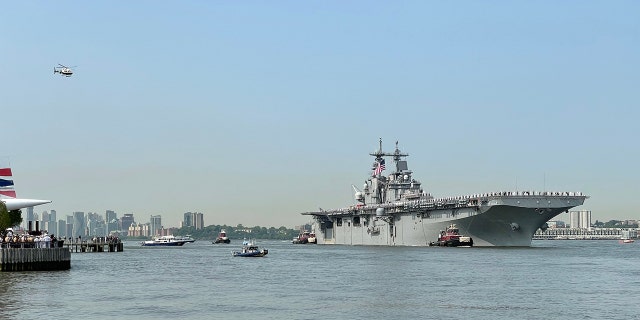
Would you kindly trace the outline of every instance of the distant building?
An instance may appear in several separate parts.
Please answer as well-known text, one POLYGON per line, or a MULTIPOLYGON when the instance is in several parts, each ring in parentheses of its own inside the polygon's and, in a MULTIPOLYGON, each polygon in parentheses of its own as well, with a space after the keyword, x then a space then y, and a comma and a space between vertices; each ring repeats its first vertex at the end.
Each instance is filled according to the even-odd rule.
POLYGON ((111 210, 106 210, 105 215, 106 230, 106 235, 108 235, 112 233, 113 232, 121 230, 118 228, 117 219, 117 213, 111 210))
POLYGON ((194 212, 188 212, 183 215, 182 227, 193 227, 197 230, 205 228, 204 227, 203 215, 202 213, 194 212))
POLYGON ((128 236, 135 237, 142 237, 140 236, 149 237, 150 235, 150 226, 147 222, 147 224, 133 223, 128 229, 128 236))
POLYGON ((181 224, 181 227, 188 227, 193 226, 193 213, 189 212, 183 214, 183 220, 181 224))
POLYGON ((86 223, 85 219, 84 212, 74 212, 73 215, 73 227, 72 238, 76 238, 80 236, 85 237, 86 235, 85 231, 87 226, 86 223))
POLYGON ((161 215, 152 215, 150 218, 150 231, 152 236, 154 236, 158 235, 160 230, 164 227, 162 227, 161 215))
POLYGON ((67 233, 67 224, 65 220, 60 219, 57 223, 57 229, 54 234, 57 236, 55 237, 62 238, 68 237, 71 235, 67 233))
POLYGON ((126 236, 130 226, 135 223, 134 219, 133 214, 124 214, 122 218, 120 219, 121 225, 119 226, 121 231, 122 230, 125 234, 123 235, 126 236))
POLYGON ((103 216, 97 213, 87 213, 87 236, 92 237, 104 237, 107 235, 106 230, 106 224, 103 218, 103 216))
POLYGON ((56 210, 51 210, 48 216, 49 216, 48 219, 49 223, 47 227, 47 229, 49 232, 50 233, 58 234, 58 225, 57 214, 56 210))
POLYGON ((39 227, 40 225, 40 230, 47 231, 50 229, 49 222, 49 214, 47 211, 43 211, 40 218, 40 222, 39 227))
POLYGON ((36 219, 34 213, 34 208, 32 207, 28 207, 26 210, 26 221, 36 221, 36 219))
POLYGON ((571 211, 569 212, 570 218, 570 227, 573 228, 587 229, 591 228, 591 211, 583 210, 579 210, 581 211, 571 211))

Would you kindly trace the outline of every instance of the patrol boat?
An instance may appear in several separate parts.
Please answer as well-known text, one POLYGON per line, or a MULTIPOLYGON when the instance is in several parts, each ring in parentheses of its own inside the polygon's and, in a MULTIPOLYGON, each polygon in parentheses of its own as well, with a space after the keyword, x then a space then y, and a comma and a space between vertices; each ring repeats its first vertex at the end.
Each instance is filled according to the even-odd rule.
POLYGON ((372 168, 373 173, 366 181, 362 191, 352 185, 355 193, 356 205, 337 209, 301 213, 313 217, 313 224, 318 244, 371 245, 396 246, 427 246, 431 243, 438 240, 442 232, 452 224, 456 225, 460 233, 473 239, 473 246, 530 246, 533 235, 538 228, 546 230, 548 221, 559 214, 584 203, 587 196, 579 192, 549 192, 525 191, 495 192, 452 197, 436 198, 423 190, 420 182, 414 179, 405 159, 409 155, 398 150, 398 141, 394 153, 382 152, 382 139, 380 139, 380 148, 375 152, 369 154, 375 158, 372 168), (385 158, 391 158, 395 166, 395 170, 386 176, 381 173, 386 169, 385 158))

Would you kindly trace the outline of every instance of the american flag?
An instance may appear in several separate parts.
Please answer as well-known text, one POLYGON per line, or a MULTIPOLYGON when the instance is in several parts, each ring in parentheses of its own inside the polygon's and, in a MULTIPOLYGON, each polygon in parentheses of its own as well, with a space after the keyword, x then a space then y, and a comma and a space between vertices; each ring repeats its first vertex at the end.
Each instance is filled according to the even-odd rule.
POLYGON ((384 169, 385 171, 385 160, 383 159, 381 159, 378 163, 377 167, 375 169, 373 174, 374 176, 379 175, 384 169))

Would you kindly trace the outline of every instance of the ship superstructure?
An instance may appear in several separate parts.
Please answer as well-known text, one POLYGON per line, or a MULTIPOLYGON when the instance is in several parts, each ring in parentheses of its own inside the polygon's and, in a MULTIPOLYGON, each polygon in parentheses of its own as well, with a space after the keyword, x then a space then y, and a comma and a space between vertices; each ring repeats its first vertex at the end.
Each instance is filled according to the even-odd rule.
POLYGON ((546 229, 546 222, 557 215, 583 203, 587 197, 580 192, 545 192, 527 191, 495 192, 453 197, 437 198, 424 191, 420 182, 414 179, 405 159, 409 155, 400 151, 397 142, 394 153, 382 152, 382 139, 379 148, 376 152, 369 154, 375 158, 372 167, 373 174, 366 180, 362 191, 354 186, 356 205, 333 210, 301 213, 313 217, 318 244, 428 246, 430 242, 436 241, 443 230, 454 223, 458 228, 461 235, 472 237, 474 246, 530 246, 533 235, 538 228, 546 229), (386 177, 383 173, 386 169, 386 158, 391 158, 395 167, 386 177))

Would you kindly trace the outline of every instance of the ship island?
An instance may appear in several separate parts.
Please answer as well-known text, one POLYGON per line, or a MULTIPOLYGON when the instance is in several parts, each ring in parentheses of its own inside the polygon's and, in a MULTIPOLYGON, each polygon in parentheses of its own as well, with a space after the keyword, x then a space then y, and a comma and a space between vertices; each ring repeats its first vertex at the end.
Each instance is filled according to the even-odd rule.
POLYGON ((546 230, 548 221, 559 214, 584 203, 588 196, 580 192, 516 191, 506 191, 437 198, 424 190, 420 182, 412 177, 413 172, 409 170, 406 159, 409 155, 400 151, 396 142, 395 152, 390 153, 382 151, 382 139, 379 140, 379 150, 369 154, 375 158, 371 168, 372 173, 365 182, 362 191, 353 185, 355 204, 342 208, 300 213, 312 217, 312 227, 316 234, 318 244, 401 246, 428 246, 438 242, 447 229, 455 228, 459 236, 469 237, 473 246, 531 246, 533 235, 539 229, 546 230), (394 167, 385 177, 386 159, 392 159, 394 167))

